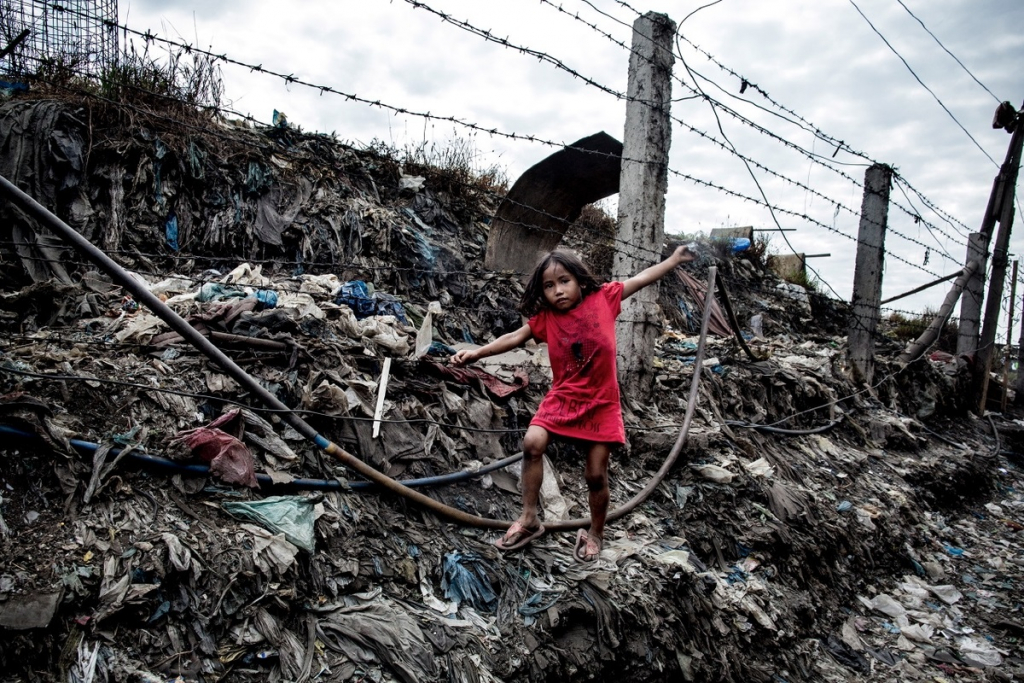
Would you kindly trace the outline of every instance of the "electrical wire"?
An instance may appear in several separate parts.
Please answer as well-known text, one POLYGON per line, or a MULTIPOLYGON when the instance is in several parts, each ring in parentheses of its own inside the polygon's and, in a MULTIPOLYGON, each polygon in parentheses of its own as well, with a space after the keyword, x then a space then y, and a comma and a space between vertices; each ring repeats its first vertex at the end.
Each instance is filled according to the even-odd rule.
POLYGON ((998 104, 1001 101, 994 93, 971 72, 956 55, 952 53, 924 23, 902 0, 896 0, 921 26, 949 56, 953 58, 962 69, 980 86, 993 97, 998 104))
POLYGON ((915 79, 936 101, 946 113, 957 125, 983 154, 998 168, 999 164, 988 153, 947 107, 942 101, 921 79, 905 59, 891 44, 867 17, 854 0, 849 0, 850 3, 891 51, 897 56, 915 79))

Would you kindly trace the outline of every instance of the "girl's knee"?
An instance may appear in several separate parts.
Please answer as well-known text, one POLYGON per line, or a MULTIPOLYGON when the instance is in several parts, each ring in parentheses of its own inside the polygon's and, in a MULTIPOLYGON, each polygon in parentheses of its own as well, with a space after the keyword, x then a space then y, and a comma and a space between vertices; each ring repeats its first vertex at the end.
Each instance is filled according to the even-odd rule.
POLYGON ((523 451, 524 459, 530 461, 540 460, 544 454, 546 447, 546 440, 541 437, 534 437, 528 434, 524 439, 523 446, 523 451))
POLYGON ((588 468, 585 473, 585 480, 589 491, 594 492, 605 490, 608 486, 608 477, 606 469, 592 469, 588 468))

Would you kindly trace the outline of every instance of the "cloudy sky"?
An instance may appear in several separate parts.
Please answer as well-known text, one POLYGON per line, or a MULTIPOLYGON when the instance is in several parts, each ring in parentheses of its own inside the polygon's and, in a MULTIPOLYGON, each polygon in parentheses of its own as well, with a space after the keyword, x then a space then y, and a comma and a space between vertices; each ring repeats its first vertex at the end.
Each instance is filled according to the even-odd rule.
MULTIPOLYGON (((793 113, 873 160, 893 165, 904 179, 946 214, 938 215, 910 190, 893 189, 893 198, 908 210, 891 207, 887 250, 910 263, 887 258, 883 296, 891 296, 960 268, 968 233, 979 227, 993 179, 1005 155, 1010 136, 989 126, 997 101, 1009 100, 1019 107, 1024 97, 1024 2, 1009 0, 723 0, 695 12, 710 0, 487 0, 427 0, 429 8, 560 61, 570 69, 617 92, 626 92, 628 52, 600 32, 629 45, 635 10, 664 12, 681 25, 673 88, 671 169, 737 193, 729 194, 671 174, 667 198, 667 232, 703 233, 722 226, 775 227, 767 208, 737 195, 760 199, 760 193, 742 160, 691 130, 703 131, 786 179, 753 169, 771 205, 814 218, 811 223, 779 211, 776 216, 797 252, 832 254, 810 262, 838 295, 848 299, 852 288, 855 242, 839 234, 855 236, 863 191, 837 170, 862 183, 868 162, 835 146, 792 122, 793 113), (688 98, 695 83, 708 95, 803 150, 821 156, 821 163, 719 110, 718 115, 706 101, 688 98), (708 55, 760 88, 790 112, 781 111, 751 87, 738 99, 741 80, 709 60, 708 55), (860 13, 891 43, 894 54, 860 13), (973 78, 942 46, 967 66, 973 78)), ((129 27, 196 44, 232 58, 375 101, 565 144, 602 130, 622 140, 625 102, 546 62, 483 39, 406 0, 313 0, 291 3, 196 0, 120 0, 121 21, 129 27)), ((478 154, 478 167, 500 166, 511 180, 557 148, 476 133, 467 128, 372 107, 235 66, 223 66, 226 95, 233 109, 269 122, 275 109, 285 112, 290 123, 362 144, 377 139, 401 147, 468 139, 478 154)), ((945 289, 937 288, 892 305, 915 311, 940 304, 945 289)), ((791 252, 777 232, 771 242, 778 252, 791 252)), ((1017 238, 1011 250, 1024 251, 1024 238, 1017 238)))

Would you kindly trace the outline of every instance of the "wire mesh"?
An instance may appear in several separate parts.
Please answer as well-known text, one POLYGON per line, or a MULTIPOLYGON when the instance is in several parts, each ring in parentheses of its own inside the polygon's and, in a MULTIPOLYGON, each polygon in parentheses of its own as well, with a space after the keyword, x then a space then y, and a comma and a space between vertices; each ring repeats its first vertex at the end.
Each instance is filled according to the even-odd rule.
POLYGON ((116 28, 118 17, 117 0, 63 0, 60 4, 43 2, 39 0, 12 0, 0 4, 0 52, 14 46, 0 61, 0 74, 12 79, 35 75, 39 69, 70 69, 76 72, 96 76, 116 63, 118 51, 118 37, 116 28), (28 35, 18 40, 26 30, 28 35))

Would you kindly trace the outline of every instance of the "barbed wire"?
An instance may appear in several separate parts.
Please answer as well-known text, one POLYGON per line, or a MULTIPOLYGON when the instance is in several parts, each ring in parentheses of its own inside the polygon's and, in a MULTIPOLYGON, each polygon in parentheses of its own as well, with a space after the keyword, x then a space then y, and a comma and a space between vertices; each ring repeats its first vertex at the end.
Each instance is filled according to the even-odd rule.
MULTIPOLYGON (((847 212, 856 217, 860 218, 860 212, 802 183, 772 169, 732 148, 714 136, 687 123, 680 118, 669 115, 680 126, 744 161, 753 165, 772 176, 784 181, 809 193, 825 201, 836 208, 847 212)), ((598 33, 618 46, 641 58, 651 61, 649 57, 640 53, 608 33, 603 31, 597 26, 553 3, 549 0, 539 0, 544 5, 549 6, 583 24, 598 33)), ((944 233, 938 226, 933 225, 924 219, 919 212, 908 209, 897 202, 893 201, 893 205, 900 209, 917 222, 925 224, 930 230, 937 230, 949 239, 956 239, 944 233)), ((680 83, 698 96, 717 106, 723 106, 721 103, 708 96, 704 92, 694 88, 674 75, 673 79, 680 83)), ((929 250, 929 246, 894 230, 896 234, 929 250)), ((960 260, 952 257, 940 244, 939 251, 941 255, 958 264, 960 260)), ((840 174, 858 187, 863 188, 863 184, 845 174, 840 174)), ((740 120, 748 125, 757 125, 745 117, 739 116, 740 120)), ((721 88, 717 83, 701 75, 704 80, 712 83, 721 88)), ((805 154, 814 154, 813 152, 800 148, 805 154)), ((737 112, 724 108, 730 113, 738 116, 737 112)), ((870 160, 865 154, 857 153, 858 155, 870 160)), ((828 141, 835 141, 834 138, 828 137, 828 141)), ((621 93, 612 93, 619 97, 621 93)), ((405 0, 412 3, 416 0, 405 0)), ((424 3, 415 3, 420 6, 424 3)), ((691 67, 687 67, 694 73, 691 67)), ((783 140, 780 136, 779 140, 790 142, 783 140)))
MULTIPOLYGON (((673 170, 669 169, 674 174, 689 181, 732 194, 732 195, 764 206, 770 210, 779 210, 792 216, 801 218, 813 224, 844 236, 855 241, 859 241, 857 239, 810 217, 805 213, 801 213, 784 209, 772 205, 765 200, 759 200, 727 189, 721 186, 694 177, 687 174, 680 173, 673 170)), ((146 33, 135 31, 126 27, 121 27, 122 29, 130 31, 149 40, 158 40, 165 43, 175 45, 184 49, 196 49, 183 43, 179 43, 175 41, 171 41, 154 36, 147 31, 146 33)), ((231 63, 247 66, 256 69, 260 69, 267 73, 281 77, 288 78, 280 74, 262 69, 262 67, 254 67, 235 60, 231 60, 225 56, 221 55, 216 55, 212 52, 198 50, 196 51, 214 58, 227 60, 231 63)), ((918 265, 893 253, 892 257, 912 267, 922 270, 930 275, 937 276, 937 274, 918 265)), ((901 233, 894 231, 899 236, 921 245, 928 249, 928 246, 901 233)), ((612 238, 635 249, 644 249, 644 247, 614 238, 612 238)), ((311 87, 324 88, 327 86, 316 86, 312 84, 306 84, 291 77, 290 82, 302 83, 311 87)), ((518 136, 522 139, 529 139, 535 141, 540 140, 534 136, 518 136)), ((565 148, 565 145, 548 141, 542 141, 555 146, 565 148)), ((568 223, 565 219, 558 217, 552 217, 558 220, 568 223)), ((526 226, 537 230, 539 226, 526 226)), ((105 100, 114 104, 121 104, 109 100, 105 100)), ((846 207, 850 212, 856 214, 853 210, 846 207)), ((661 254, 648 249, 652 253, 656 253, 661 254)), ((369 102, 369 100, 361 100, 365 102, 369 102)), ((343 92, 338 94, 346 95, 343 92)), ((107 99, 101 97, 99 99, 107 99)), ((175 119, 167 119, 173 121, 175 119)))
MULTIPOLYGON (((670 173, 686 180, 724 193, 749 202, 766 207, 770 210, 799 218, 812 225, 822 228, 859 244, 866 243, 856 237, 852 236, 809 216, 810 215, 771 204, 763 199, 759 199, 724 187, 715 183, 691 176, 687 174, 669 169, 670 173)), ((936 278, 942 276, 922 266, 912 262, 894 253, 886 252, 887 255, 901 262, 936 278)))
MULTIPOLYGON (((619 99, 634 100, 650 106, 659 106, 648 101, 631 98, 624 94, 602 85, 580 74, 560 60, 542 52, 514 44, 506 38, 499 38, 495 36, 488 30, 480 29, 467 22, 457 19, 418 0, 405 0, 406 3, 434 14, 444 21, 464 30, 505 47, 536 57, 572 74, 590 85, 594 85, 604 92, 611 94, 619 99)), ((939 275, 893 253, 893 258, 936 277, 939 275)), ((849 237, 855 241, 859 240, 826 225, 819 221, 810 221, 806 214, 789 213, 800 216, 817 225, 825 227, 834 232, 849 237)), ((679 119, 669 116, 685 127, 699 134, 706 139, 713 139, 713 137, 692 127, 679 119)), ((928 249, 928 245, 897 231, 891 230, 894 234, 928 249)), ((766 199, 762 202, 735 192, 735 196, 759 203, 771 209, 772 208, 766 199)), ((669 173, 692 181, 694 177, 669 168, 669 173)), ((702 92, 698 91, 700 95, 716 106, 721 107, 731 112, 728 108, 708 97, 702 92)), ((719 142, 720 146, 744 160, 749 161, 743 155, 719 142)), ((786 178, 790 182, 797 186, 815 192, 798 181, 786 178)), ((786 177, 756 163, 762 169, 780 177, 786 177)), ((838 172, 849 180, 859 185, 854 179, 847 174, 838 172)), ((844 205, 820 194, 820 196, 839 206, 844 205)), ((751 121, 747 120, 749 125, 770 132, 751 121)), ((955 262, 959 261, 943 253, 943 256, 955 262)), ((847 207, 843 207, 855 215, 860 215, 847 207)), ((714 186, 719 189, 725 189, 720 186, 714 186)), ((715 185, 707 184, 708 188, 715 185)))
MULTIPOLYGON (((774 106, 791 115, 807 126, 803 129, 814 133, 816 137, 836 147, 836 151, 844 149, 851 154, 875 163, 881 163, 864 153, 854 149, 844 142, 828 134, 793 110, 779 103, 749 79, 723 64, 709 52, 692 42, 682 32, 677 32, 677 36, 722 69, 741 81, 741 92, 748 87, 753 88, 774 106)), ((925 204, 948 222, 957 222, 964 228, 970 230, 964 224, 943 211, 904 178, 894 171, 894 176, 900 178, 909 189, 920 197, 925 204)), ((617 45, 639 56, 644 57, 623 42, 583 18, 569 12, 558 6, 559 11, 572 17, 608 39, 617 45)), ((735 95, 712 79, 704 76, 690 67, 691 72, 696 74, 730 96, 790 122, 794 123, 784 116, 779 115, 747 99, 735 95)), ((911 217, 938 231, 949 239, 956 239, 924 219, 919 212, 908 209, 897 202, 892 203, 911 217)), ((838 171, 822 161, 825 157, 792 143, 806 156, 832 171, 838 171)), ((601 14, 632 30, 632 26, 596 8, 592 3, 586 3, 601 14)), ((699 92, 681 79, 674 77, 676 81, 698 96, 702 96, 699 92)), ((862 184, 852 177, 840 174, 851 182, 862 188, 862 184)), ((676 49, 675 56, 683 60, 682 52, 676 49)), ((556 7, 548 0, 540 0, 544 4, 556 7)), ((738 117, 741 122, 748 123, 748 118, 738 117)), ((705 96, 705 98, 721 106, 721 103, 705 96)), ((732 110, 726 108, 728 113, 735 114, 732 110)))
MULTIPOLYGON (((804 189, 834 205, 841 204, 835 200, 807 187, 803 184, 773 170, 751 159, 741 156, 737 150, 731 149, 716 138, 686 123, 680 119, 672 117, 678 124, 688 130, 716 144, 730 153, 752 162, 765 171, 788 182, 804 189)), ((641 58, 651 61, 649 57, 643 55, 594 24, 587 21, 578 15, 569 12, 560 6, 556 6, 549 0, 540 0, 542 4, 549 6, 581 23, 595 31, 621 48, 625 49, 641 58)), ((824 141, 842 146, 844 143, 824 133, 791 110, 787 109, 773 100, 761 89, 753 86, 774 104, 804 121, 824 141)), ((837 169, 832 168, 828 163, 841 163, 831 160, 827 163, 823 162, 824 156, 817 154, 779 136, 777 140, 791 145, 802 153, 826 168, 838 173, 837 169)), ((894 205, 916 221, 923 223, 931 229, 937 230, 949 239, 956 239, 948 235, 937 226, 930 223, 921 216, 919 212, 908 209, 897 202, 893 201, 894 205)), ((730 96, 750 104, 773 115, 779 115, 747 99, 735 96, 712 79, 707 78, 692 68, 688 67, 692 73, 711 83, 730 96)), ((691 42, 681 33, 676 33, 679 37, 697 49, 715 63, 732 74, 742 79, 743 83, 752 85, 749 81, 719 62, 711 55, 691 42)), ((723 107, 722 103, 711 98, 701 91, 691 86, 673 74, 673 79, 695 94, 696 96, 723 107)), ((756 126, 751 120, 728 108, 723 108, 729 113, 745 124, 756 126)), ((863 184, 850 176, 839 173, 845 179, 863 189, 863 184)), ((868 160, 873 161, 865 154, 848 148, 849 152, 868 160)), ((674 55, 683 61, 681 51, 677 50, 674 55)), ((855 215, 859 216, 858 212, 846 207, 842 207, 855 215)), ((632 29, 631 25, 616 19, 624 26, 632 29)), ((759 132, 768 133, 768 129, 760 129, 759 132)))
MULTIPOLYGON (((583 81, 621 100, 637 102, 653 108, 664 108, 660 103, 631 97, 626 94, 603 85, 569 67, 561 60, 536 50, 511 43, 507 38, 497 38, 488 30, 478 28, 467 22, 457 19, 418 0, 404 0, 409 4, 432 13, 453 25, 501 46, 534 56, 549 63, 583 81)), ((673 79, 698 97, 713 103, 734 118, 759 132, 806 156, 814 162, 822 165, 855 185, 859 185, 858 181, 848 174, 822 161, 822 157, 782 137, 695 88, 676 76, 672 75, 673 79)), ((636 52, 624 43, 603 32, 596 30, 619 46, 650 62, 649 58, 636 52)), ((670 119, 688 129, 692 128, 686 122, 666 111, 670 119)), ((738 152, 724 148, 734 155, 738 152)))
MULTIPOLYGON (((776 210, 791 216, 796 217, 857 242, 860 240, 811 217, 805 213, 798 212, 771 205, 767 201, 754 198, 721 186, 669 168, 668 172, 695 184, 718 190, 739 198, 761 205, 772 210, 776 210)), ((94 93, 53 82, 48 84, 77 92, 82 95, 100 100, 115 106, 123 107, 167 121, 202 131, 209 131, 209 127, 199 126, 172 117, 141 109, 133 105, 115 101, 94 93)), ((540 209, 516 202, 494 192, 489 192, 495 197, 546 216, 570 226, 571 222, 564 218, 547 213, 540 209)), ((661 258, 661 252, 615 237, 611 237, 612 240, 638 251, 646 252, 661 258)), ((529 224, 513 221, 507 222, 534 230, 562 235, 562 232, 539 226, 535 224, 529 224)), ((893 258, 938 278, 937 274, 896 254, 892 254, 893 258)), ((546 144, 565 148, 565 146, 549 141, 542 141, 546 144)), ((183 48, 184 44, 159 39, 183 48)), ((897 231, 892 231, 911 241, 917 241, 903 235, 897 231)), ((219 134, 221 138, 235 140, 224 134, 219 134)), ((608 239, 608 236, 601 235, 601 239, 608 239)), ((248 119, 256 121, 249 116, 248 119)), ((274 151, 279 151, 276 147, 274 151)), ((605 154, 605 156, 615 156, 605 154)))

